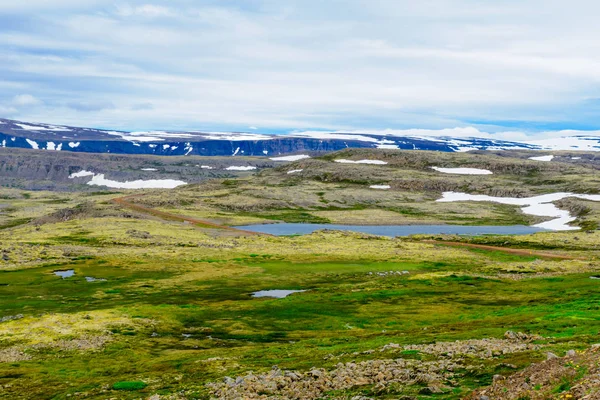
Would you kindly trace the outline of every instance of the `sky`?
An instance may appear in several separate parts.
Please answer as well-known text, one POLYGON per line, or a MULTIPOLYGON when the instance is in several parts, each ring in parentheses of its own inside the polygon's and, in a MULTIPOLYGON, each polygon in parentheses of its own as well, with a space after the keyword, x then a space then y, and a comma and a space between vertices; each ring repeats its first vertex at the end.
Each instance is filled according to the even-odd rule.
POLYGON ((600 130, 600 2, 589 0, 333 0, 199 0, 142 1, 87 0, 0 0, 0 117, 28 121, 115 129, 228 130, 272 133, 311 130, 380 130, 473 128, 487 132, 511 132, 510 137, 522 135, 539 136, 566 129, 600 130))

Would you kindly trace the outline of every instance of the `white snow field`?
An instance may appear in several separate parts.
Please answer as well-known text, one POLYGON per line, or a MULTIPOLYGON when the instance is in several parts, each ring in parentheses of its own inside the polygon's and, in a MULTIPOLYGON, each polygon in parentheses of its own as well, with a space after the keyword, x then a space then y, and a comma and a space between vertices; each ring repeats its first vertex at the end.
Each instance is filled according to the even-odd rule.
POLYGON ((306 155, 291 155, 289 156, 273 157, 269 159, 275 161, 297 161, 299 160, 311 158, 310 156, 306 155))
POLYGON ((526 198, 496 197, 484 195, 473 195, 464 193, 452 192, 444 192, 441 199, 436 202, 482 201, 494 202, 502 204, 521 206, 521 211, 525 214, 546 217, 552 217, 556 218, 533 226, 544 229, 557 231, 570 230, 579 230, 580 228, 567 225, 571 222, 575 221, 576 217, 571 216, 568 211, 560 209, 552 203, 569 197, 573 197, 591 201, 600 201, 600 195, 586 195, 570 193, 555 193, 526 198))
POLYGON ((355 164, 365 164, 380 165, 384 165, 388 164, 387 162, 379 160, 358 160, 358 161, 343 159, 337 159, 333 161, 340 163, 355 164))
POLYGON ((122 182, 106 179, 104 174, 95 174, 95 173, 83 170, 79 172, 71 174, 69 177, 71 179, 90 176, 93 178, 86 184, 93 186, 105 186, 110 188, 127 189, 158 189, 162 188, 169 189, 188 184, 183 181, 169 179, 159 180, 139 180, 122 182))
POLYGON ((434 167, 430 167, 439 172, 450 174, 473 175, 490 175, 494 173, 486 169, 468 168, 448 168, 434 167))
POLYGON ((546 156, 541 156, 529 157, 530 160, 540 161, 544 162, 548 162, 553 160, 555 156, 553 155, 544 155, 546 156))
POLYGON ((92 172, 84 170, 83 170, 76 173, 73 173, 69 175, 69 179, 72 179, 82 177, 91 176, 96 175, 92 172))
POLYGON ((254 166, 231 166, 226 168, 225 169, 225 170, 236 171, 246 171, 255 170, 258 168, 254 166))
POLYGON ((370 188, 372 189, 383 190, 387 190, 391 188, 391 186, 387 185, 371 185, 370 188))

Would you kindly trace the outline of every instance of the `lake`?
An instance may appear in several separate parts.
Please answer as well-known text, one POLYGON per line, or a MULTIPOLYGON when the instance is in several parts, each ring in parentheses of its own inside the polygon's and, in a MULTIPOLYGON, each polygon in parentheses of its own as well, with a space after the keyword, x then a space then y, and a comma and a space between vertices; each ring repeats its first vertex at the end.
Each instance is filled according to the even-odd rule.
POLYGON ((448 225, 386 225, 372 226, 350 225, 320 224, 288 223, 279 223, 275 224, 259 224, 235 227, 239 229, 269 234, 277 236, 310 234, 315 231, 324 229, 350 231, 391 237, 402 236, 408 236, 418 234, 454 234, 472 236, 491 234, 506 235, 519 235, 545 231, 545 229, 521 225, 503 226, 470 226, 448 225))

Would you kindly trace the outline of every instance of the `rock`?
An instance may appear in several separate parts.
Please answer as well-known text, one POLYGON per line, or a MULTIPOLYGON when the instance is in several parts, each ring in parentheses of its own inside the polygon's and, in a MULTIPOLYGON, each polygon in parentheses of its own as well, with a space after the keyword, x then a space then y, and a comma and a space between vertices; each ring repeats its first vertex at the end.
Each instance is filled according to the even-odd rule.
POLYGON ((559 358, 558 356, 551 352, 548 352, 547 355, 547 360, 559 358))
POLYGON ((490 400, 490 398, 488 396, 482 395, 480 396, 479 396, 478 400, 490 400))
POLYGON ((516 340, 518 337, 516 333, 512 331, 508 331, 504 333, 504 338, 510 340, 516 340))
POLYGON ((223 378, 223 382, 228 385, 231 386, 233 386, 235 384, 235 380, 232 378, 228 376, 227 376, 223 378))
POLYGON ((442 393, 442 391, 439 387, 435 386, 427 386, 429 387, 425 387, 419 390, 419 394, 427 395, 436 394, 442 393))
POLYGON ((574 350, 569 350, 566 354, 567 357, 572 357, 576 356, 576 351, 574 350))
POLYGON ((501 375, 496 374, 496 375, 493 376, 493 382, 496 382, 505 380, 505 377, 501 375))

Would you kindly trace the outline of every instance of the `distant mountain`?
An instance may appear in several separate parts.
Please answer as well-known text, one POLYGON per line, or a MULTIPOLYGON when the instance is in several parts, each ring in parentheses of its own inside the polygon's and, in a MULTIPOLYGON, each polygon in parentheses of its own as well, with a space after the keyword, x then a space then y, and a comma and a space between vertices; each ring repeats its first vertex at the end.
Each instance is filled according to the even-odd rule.
POLYGON ((588 136, 573 136, 561 138, 527 142, 517 142, 480 138, 416 136, 397 136, 393 134, 369 133, 338 133, 310 132, 279 135, 269 135, 254 133, 232 132, 169 132, 161 131, 135 132, 115 131, 24 122, 5 119, 0 119, 0 147, 27 148, 54 151, 125 154, 143 154, 173 156, 191 155, 208 156, 270 156, 304 152, 327 152, 350 148, 379 148, 413 150, 428 150, 448 152, 461 152, 473 150, 507 150, 512 149, 535 150, 577 150, 600 151, 600 137, 588 136))

